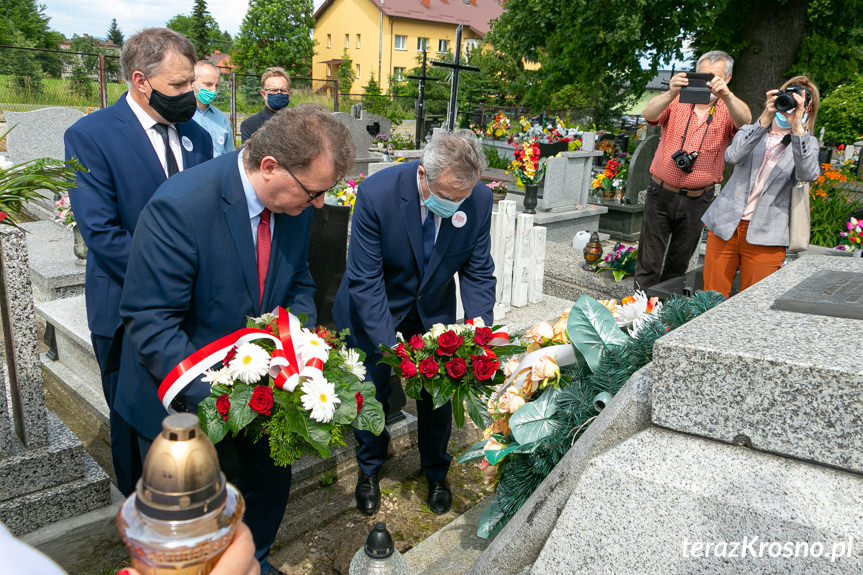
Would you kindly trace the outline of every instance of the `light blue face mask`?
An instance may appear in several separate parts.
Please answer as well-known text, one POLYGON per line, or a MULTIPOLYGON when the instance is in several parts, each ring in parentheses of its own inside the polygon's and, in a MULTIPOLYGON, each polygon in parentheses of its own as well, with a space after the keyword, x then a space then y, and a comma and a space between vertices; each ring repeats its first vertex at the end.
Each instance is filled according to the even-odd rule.
POLYGON ((458 201, 447 200, 436 195, 431 189, 427 176, 426 177, 426 183, 429 189, 429 195, 425 202, 426 207, 433 213, 445 219, 451 218, 458 209, 464 200, 458 201))
MULTIPOLYGON (((777 125, 782 129, 791 129, 791 126, 784 114, 777 112, 775 115, 775 120, 777 125)), ((801 120, 801 124, 805 126, 808 118, 808 114, 804 114, 801 120)))

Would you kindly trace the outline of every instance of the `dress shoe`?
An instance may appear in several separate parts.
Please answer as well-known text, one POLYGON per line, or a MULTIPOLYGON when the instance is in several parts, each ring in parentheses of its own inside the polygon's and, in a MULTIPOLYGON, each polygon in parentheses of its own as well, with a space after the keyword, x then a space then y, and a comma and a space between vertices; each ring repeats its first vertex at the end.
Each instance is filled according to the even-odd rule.
POLYGON ((262 565, 261 575, 287 575, 286 573, 280 570, 268 562, 265 563, 266 567, 266 571, 262 565))
POLYGON ((364 514, 369 515, 373 515, 378 511, 380 504, 380 491, 379 482, 377 474, 367 475, 360 471, 358 474, 358 479, 356 487, 355 494, 357 505, 357 509, 364 514))
POLYGON ((434 480, 428 479, 429 488, 427 500, 427 504, 430 510, 437 515, 441 515, 446 513, 450 510, 452 501, 452 495, 448 485, 445 479, 441 480, 434 480))

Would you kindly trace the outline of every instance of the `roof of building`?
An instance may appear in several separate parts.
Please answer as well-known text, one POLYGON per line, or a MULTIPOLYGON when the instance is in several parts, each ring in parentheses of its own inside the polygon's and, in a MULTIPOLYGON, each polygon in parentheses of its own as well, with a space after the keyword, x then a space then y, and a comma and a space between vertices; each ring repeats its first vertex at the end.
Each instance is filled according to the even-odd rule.
POLYGON ((664 91, 668 89, 670 79, 675 72, 672 70, 657 70, 656 75, 650 80, 648 82, 645 87, 646 90, 655 90, 664 91))
MULTIPOLYGON (((477 34, 484 37, 490 29, 490 22, 501 15, 503 8, 501 0, 368 0, 386 16, 457 25, 463 23, 477 34)), ((326 0, 314 14, 316 20, 333 4, 335 0, 326 0)))

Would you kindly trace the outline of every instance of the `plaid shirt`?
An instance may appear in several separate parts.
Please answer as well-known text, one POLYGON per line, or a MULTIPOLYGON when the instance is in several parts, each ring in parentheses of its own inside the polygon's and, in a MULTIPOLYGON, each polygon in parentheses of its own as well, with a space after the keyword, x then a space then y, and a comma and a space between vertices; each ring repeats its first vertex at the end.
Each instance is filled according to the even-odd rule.
POLYGON ((717 100, 713 119, 706 132, 708 114, 699 122, 692 104, 681 104, 676 97, 655 122, 647 122, 651 125, 661 125, 661 138, 650 168, 650 173, 670 185, 681 188, 698 189, 721 181, 724 168, 724 152, 737 130, 727 108, 722 100, 717 100), (671 159, 672 154, 682 149, 690 153, 697 151, 704 135, 704 141, 691 173, 687 174, 680 170, 671 159), (689 129, 684 144, 683 136, 690 115, 689 129))

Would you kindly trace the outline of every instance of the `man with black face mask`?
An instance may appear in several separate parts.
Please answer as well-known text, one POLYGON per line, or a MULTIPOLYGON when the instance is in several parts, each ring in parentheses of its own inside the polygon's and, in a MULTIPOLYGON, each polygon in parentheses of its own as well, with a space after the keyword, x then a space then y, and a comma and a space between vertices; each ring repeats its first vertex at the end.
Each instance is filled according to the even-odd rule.
POLYGON ((85 288, 88 323, 95 355, 100 368, 103 390, 110 412, 111 446, 118 487, 125 496, 131 493, 141 472, 136 439, 130 427, 115 411, 114 404, 123 332, 119 309, 132 235, 140 212, 161 183, 173 174, 213 158, 212 141, 207 132, 192 120, 196 107, 193 85, 196 54, 193 45, 182 35, 166 28, 148 28, 129 38, 124 44, 121 57, 123 71, 129 90, 110 107, 85 116, 67 130, 64 137, 66 159, 77 157, 87 170, 78 172, 70 198, 77 225, 89 250, 86 269, 85 288))
POLYGON ((261 88, 260 93, 265 105, 261 111, 248 118, 241 123, 241 140, 244 144, 256 131, 278 111, 288 106, 291 94, 290 79, 285 70, 280 67, 271 67, 266 69, 261 78, 261 88))

